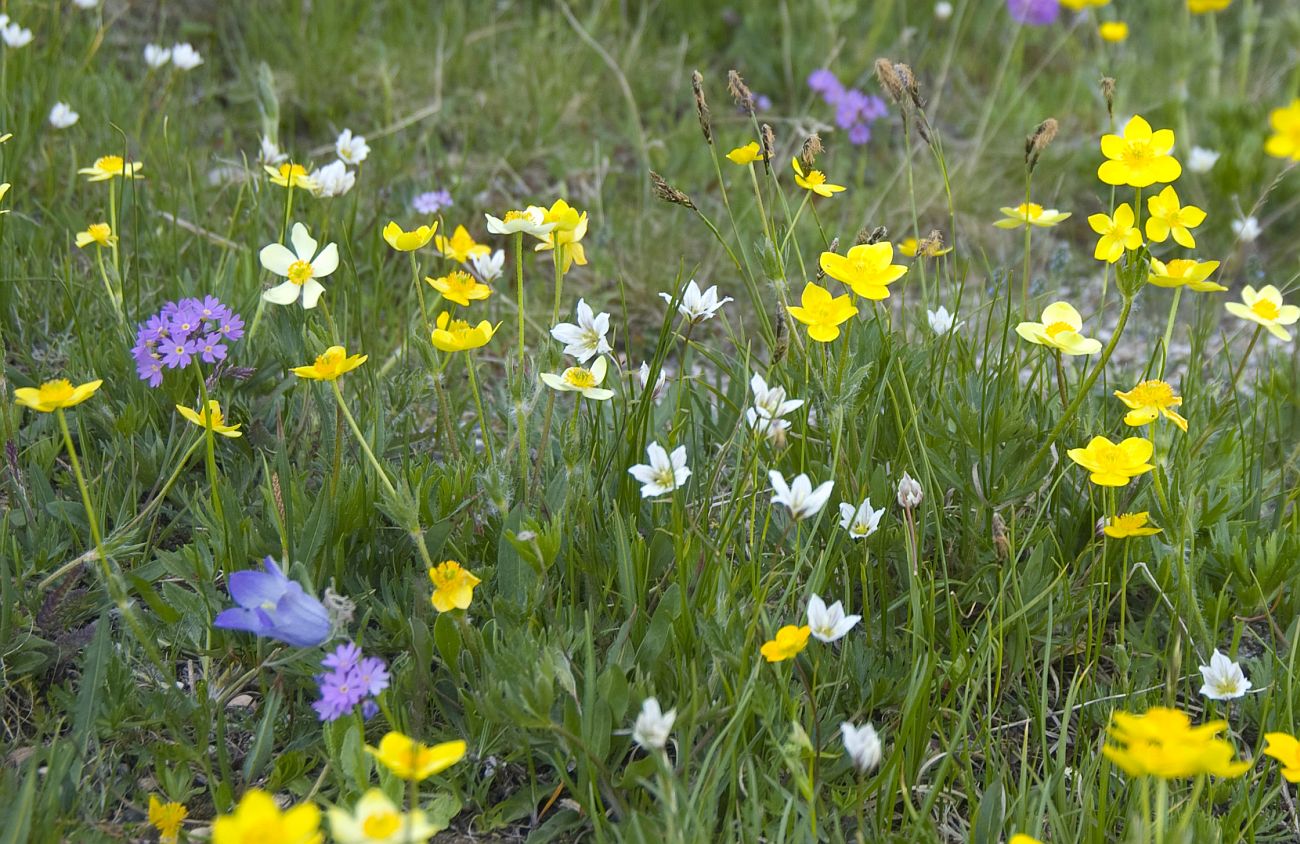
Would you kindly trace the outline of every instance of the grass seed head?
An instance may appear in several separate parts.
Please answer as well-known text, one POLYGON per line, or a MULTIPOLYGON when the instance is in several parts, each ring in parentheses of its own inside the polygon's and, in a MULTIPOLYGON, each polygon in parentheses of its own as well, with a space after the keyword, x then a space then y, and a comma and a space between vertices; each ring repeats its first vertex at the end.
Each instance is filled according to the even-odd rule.
POLYGON ((654 193, 656 197, 666 202, 679 205, 694 210, 696 206, 688 195, 667 183, 665 179, 652 169, 649 173, 654 193))
POLYGON ((1116 88, 1116 80, 1111 77, 1103 77, 1100 83, 1101 92, 1106 103, 1108 114, 1113 121, 1114 116, 1114 100, 1116 88))
POLYGON ((902 80, 897 73, 895 64, 885 57, 876 60, 874 67, 877 78, 882 87, 896 105, 904 106, 906 95, 906 90, 902 80))
POLYGON ((800 155, 801 161, 806 168, 812 168, 815 164, 816 158, 823 150, 821 139, 817 133, 813 133, 805 139, 800 155))
POLYGON ((755 114, 754 100, 752 92, 746 84, 737 70, 733 69, 728 72, 728 89, 737 105, 751 117, 755 114))
POLYGON ((1035 169, 1042 152, 1047 148, 1057 135, 1059 127, 1058 122, 1053 118, 1048 118, 1039 124, 1033 132, 1026 137, 1025 148, 1025 160, 1028 167, 1031 172, 1035 169))
POLYGON ((701 73, 697 70, 692 72, 692 87, 699 123, 707 143, 712 145, 713 141, 710 110, 703 89, 703 78, 701 73))

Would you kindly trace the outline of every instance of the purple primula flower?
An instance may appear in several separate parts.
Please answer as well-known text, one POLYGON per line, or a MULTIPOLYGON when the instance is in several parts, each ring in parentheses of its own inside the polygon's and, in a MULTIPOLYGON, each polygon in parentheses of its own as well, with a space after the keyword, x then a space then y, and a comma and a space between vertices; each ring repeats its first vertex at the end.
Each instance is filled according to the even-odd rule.
POLYGON ((372 718, 379 713, 380 709, 377 703, 374 700, 368 699, 363 702, 362 711, 363 719, 368 720, 372 718))
POLYGON ((205 363, 214 363, 220 360, 224 360, 227 354, 227 347, 222 343, 223 337, 219 332, 213 332, 196 341, 198 345, 198 352, 205 363))
POLYGON ((850 142, 855 145, 863 145, 869 142, 871 137, 871 130, 869 125, 865 123, 858 123, 849 128, 847 135, 850 142))
POLYGON ((198 351, 198 343, 191 340, 185 340, 181 341, 170 339, 162 341, 160 348, 162 355, 162 363, 169 368, 178 368, 188 366, 198 351))
POLYGON ((1043 26, 1055 23, 1059 14, 1059 0, 1007 0, 1007 8, 1011 17, 1019 23, 1037 26, 1043 26))
POLYGON ((374 696, 382 692, 388 688, 390 680, 390 675, 383 660, 375 657, 370 657, 362 660, 357 667, 358 675, 368 694, 374 696))
POLYGON ((338 671, 346 671, 357 666, 362 656, 362 650, 353 642, 347 642, 339 645, 332 653, 326 655, 322 662, 322 666, 338 671))
POLYGON ((389 687, 390 676, 383 660, 375 657, 363 658, 361 650, 355 643, 348 642, 338 646, 335 650, 324 657, 321 664, 332 671, 317 676, 320 698, 313 705, 322 721, 333 721, 351 712, 357 704, 363 703, 363 717, 370 718, 378 708, 371 698, 389 687))
POLYGON ((231 310, 215 297, 209 295, 204 298, 200 304, 199 313, 202 318, 220 323, 231 316, 231 310))
POLYGON ((321 721, 332 721, 348 713, 366 697, 365 689, 355 668, 319 676, 321 698, 313 704, 321 721))
POLYGON ((439 211, 453 204, 452 198, 448 190, 438 190, 420 193, 412 199, 412 207, 418 214, 435 214, 439 211))
POLYGON ((810 89, 822 95, 824 99, 838 98, 843 93, 843 87, 834 72, 826 68, 822 68, 812 72, 807 79, 807 83, 810 89))
POLYGON ((229 315, 219 322, 218 331, 224 335, 228 340, 233 341, 242 338, 244 331, 244 322, 238 314, 229 313, 229 315))
POLYGON ((164 370, 188 366, 197 355, 206 363, 214 363, 226 359, 228 349, 225 344, 243 337, 244 322, 216 297, 206 295, 203 300, 188 298, 165 303, 159 312, 138 326, 135 345, 132 350, 139 377, 155 388, 161 384, 164 370))
POLYGON ((218 628, 243 631, 284 642, 295 647, 314 647, 324 642, 330 634, 329 616, 321 602, 284 574, 269 555, 264 561, 265 571, 246 570, 230 574, 227 583, 230 594, 238 606, 221 612, 212 623, 218 628))

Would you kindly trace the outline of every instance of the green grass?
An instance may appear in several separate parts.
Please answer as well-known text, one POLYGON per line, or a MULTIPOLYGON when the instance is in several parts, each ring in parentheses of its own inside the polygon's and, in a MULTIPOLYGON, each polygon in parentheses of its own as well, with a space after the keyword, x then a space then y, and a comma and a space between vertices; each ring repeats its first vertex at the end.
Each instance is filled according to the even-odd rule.
MULTIPOLYGON (((1300 178, 1263 152, 1269 112, 1300 95, 1295 4, 1239 0, 1218 16, 1188 16, 1181 2, 1117 2, 1076 23, 1018 30, 996 0, 958 0, 951 20, 935 21, 929 2, 615 3, 172 3, 138 8, 113 2, 94 12, 57 2, 10 2, 4 11, 36 34, 26 48, 1 48, 0 180, 12 183, 0 221, 4 468, 0 477, 0 842, 153 840, 144 818, 151 793, 187 804, 191 840, 251 788, 346 808, 375 783, 399 800, 405 789, 363 752, 392 727, 429 742, 465 739, 467 759, 423 784, 420 802, 450 826, 446 840, 812 841, 1003 841, 1020 831, 1054 842, 1149 841, 1148 794, 1100 754, 1110 713, 1176 705, 1200 721, 1226 717, 1237 756, 1256 762, 1240 779, 1172 782, 1167 841, 1288 841, 1298 833, 1293 791, 1261 751, 1265 731, 1296 732, 1300 380, 1296 342, 1251 341, 1252 328, 1223 311, 1245 285, 1275 284, 1296 303, 1300 178), (1194 256, 1219 260, 1224 293, 1183 293, 1165 354, 1170 291, 1140 284, 1116 351, 1068 416, 1051 356, 1013 331, 1058 298, 1079 306, 1088 336, 1110 341, 1124 300, 1115 272, 1102 273, 1086 218, 1132 196, 1097 181, 1098 137, 1113 128, 1098 82, 1115 78, 1114 120, 1136 113, 1176 132, 1183 165, 1193 144, 1222 152, 1213 170, 1178 180, 1180 197, 1209 211, 1194 256), (209 388, 245 436, 214 442, 215 501, 201 432, 173 410, 198 403, 194 373, 171 372, 157 390, 138 380, 130 354, 136 324, 175 297, 217 295, 251 323, 272 280, 257 252, 282 235, 286 196, 253 163, 263 131, 304 163, 326 164, 345 125, 372 145, 351 194, 327 200, 296 193, 291 217, 341 252, 320 310, 268 305, 209 388), (321 725, 311 707, 322 648, 296 649, 210 626, 230 601, 225 578, 270 554, 317 596, 330 586, 357 606, 343 631, 393 670, 382 715, 321 725), (550 252, 524 258, 526 361, 519 371, 512 243, 486 235, 482 215, 561 198, 590 213, 587 258, 563 279, 562 320, 581 298, 612 317, 611 402, 579 402, 541 387, 536 374, 569 366, 548 332, 554 291, 550 252), (470 316, 502 323, 491 344, 468 355, 434 351, 423 326, 408 262, 379 236, 388 219, 413 227, 412 195, 439 187, 455 198, 440 220, 507 251, 506 274, 470 316), (919 262, 833 344, 813 344, 780 307, 816 275, 817 254, 879 225, 893 241, 941 230, 953 253, 919 262), (804 80, 818 66, 879 95, 871 64, 881 55, 910 64, 921 81, 932 145, 892 106, 867 146, 852 147, 804 80), (74 233, 109 217, 108 187, 75 174, 101 155, 128 152, 148 178, 122 185, 118 228, 124 325, 105 291, 93 250, 73 247, 74 233), (96 397, 66 412, 110 565, 101 565, 56 417, 17 408, 11 391, 56 378, 105 381, 96 397), (1108 494, 1064 455, 1098 433, 1115 439, 1157 431, 1157 473, 1108 494), (1024 137, 1049 116, 1062 126, 1032 175, 1033 200, 1074 214, 1061 226, 1032 232, 1029 307, 1020 308, 1026 239, 990 224, 1025 195, 1024 137), (758 650, 784 624, 801 624, 810 593, 841 600, 864 620, 834 646, 814 641, 793 661, 768 664, 758 650), (720 157, 759 131, 726 94, 729 68, 773 102, 774 170, 756 169, 765 217, 745 172, 720 157), (1128 429, 1114 391, 1164 373, 1192 428, 1128 429), (754 371, 803 400, 784 448, 773 448, 744 423, 754 371), (653 442, 686 447, 693 475, 684 489, 647 503, 627 471, 653 442), (336 383, 384 474, 364 454, 327 386, 289 374, 335 342, 370 359, 336 383), (836 481, 827 509, 798 525, 770 501, 767 469, 836 481), (435 613, 421 547, 436 561, 457 559, 483 580, 467 613, 435 613), (803 209, 787 163, 815 129, 827 148, 816 164, 849 191, 803 209), (658 298, 693 277, 737 299, 689 333, 658 298), (1227 707, 1201 698, 1199 667, 1216 647, 1240 660, 1255 689, 1227 707), (628 734, 647 696, 678 712, 667 753, 644 753, 628 734), (838 725, 870 720, 884 739, 881 766, 859 777, 845 756, 838 725), (139 56, 148 42, 192 41, 206 62, 189 73, 147 70, 139 56), (887 510, 877 534, 856 543, 838 526, 837 503, 867 497, 887 510), (1153 538, 1100 539, 1099 518, 1144 509, 1164 531, 1153 538), (657 404, 626 373, 645 361, 671 375, 657 404), (913 531, 894 493, 904 470, 924 488, 913 531), (702 139, 689 79, 702 71, 716 149, 702 139), (965 323, 951 335, 932 334, 924 311, 943 303, 965 323), (1096 14, 1130 23, 1129 41, 1106 45, 1095 35, 1096 14), (648 169, 691 198, 700 213, 655 198, 648 169), (72 129, 52 130, 45 116, 60 99, 81 113, 72 129), (1241 244, 1229 224, 1249 212, 1264 234, 1241 244), (474 365, 488 423, 481 427, 466 372, 474 365), (520 409, 530 460, 519 462, 520 409)), ((1066 400, 1074 400, 1099 358, 1066 359, 1066 400)), ((413 254, 427 276, 453 268, 429 246, 413 254)))

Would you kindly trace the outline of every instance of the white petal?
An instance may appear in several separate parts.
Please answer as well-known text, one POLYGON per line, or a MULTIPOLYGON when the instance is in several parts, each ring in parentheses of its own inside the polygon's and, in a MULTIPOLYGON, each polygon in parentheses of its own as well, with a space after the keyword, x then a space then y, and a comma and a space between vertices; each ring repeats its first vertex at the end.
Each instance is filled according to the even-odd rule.
POLYGON ((266 291, 262 295, 263 299, 275 304, 286 305, 291 304, 297 300, 300 294, 301 287, 289 281, 285 281, 279 285, 266 291))
POLYGON ((337 245, 331 242, 321 252, 312 263, 314 277, 324 277, 330 275, 337 269, 339 261, 337 245))
POLYGON ((296 256, 290 250, 280 243, 273 243, 263 247, 259 254, 260 261, 263 267, 274 274, 287 277, 289 266, 296 260, 296 256))
POLYGON ((320 297, 326 289, 321 284, 314 279, 309 279, 303 286, 303 307, 306 309, 314 309, 320 297))
POLYGON ((298 259, 311 262, 317 247, 317 241, 312 238, 305 225, 301 223, 295 223, 291 232, 291 242, 298 259))

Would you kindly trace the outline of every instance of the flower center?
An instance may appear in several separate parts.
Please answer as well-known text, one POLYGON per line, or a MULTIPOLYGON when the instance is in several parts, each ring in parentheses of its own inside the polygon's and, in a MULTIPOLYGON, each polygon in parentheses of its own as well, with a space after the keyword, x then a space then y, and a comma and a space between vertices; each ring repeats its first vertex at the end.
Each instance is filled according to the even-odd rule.
POLYGON ((70 398, 74 392, 70 382, 64 379, 45 383, 40 389, 44 399, 50 401, 61 401, 70 398))
POLYGON ((1043 208, 1040 204, 1034 203, 1023 204, 1017 209, 1023 217, 1029 220, 1035 220, 1042 216, 1043 208))
POLYGON ((124 161, 121 156, 113 155, 100 157, 95 164, 96 168, 104 172, 111 173, 122 173, 124 166, 124 161))
POLYGON ((505 216, 503 222, 510 222, 523 219, 529 219, 529 215, 526 211, 518 210, 509 210, 505 216))
POLYGON ((1148 141, 1129 141, 1126 145, 1122 158, 1127 163, 1131 165, 1140 166, 1148 163, 1155 158, 1152 148, 1148 141))
POLYGON ((566 369, 563 375, 564 381, 574 387, 583 388, 588 388, 596 386, 596 380, 589 370, 579 367, 571 367, 566 369))
POLYGON ((1131 392, 1131 399, 1142 405, 1167 406, 1173 398, 1172 387, 1163 381, 1148 381, 1140 383, 1131 392))
POLYGON ((811 170, 804 179, 809 185, 816 186, 822 185, 826 182, 826 178, 823 172, 818 170, 811 170))
POLYGON ((1073 326, 1065 322, 1059 321, 1049 325, 1045 328, 1045 332, 1049 337, 1054 338, 1063 333, 1070 332, 1075 330, 1073 326))
POLYGON ((1276 320, 1280 313, 1280 307, 1272 301, 1262 299, 1257 301, 1251 306, 1251 310, 1258 316, 1266 320, 1276 320))
POLYGON ((368 816, 362 823, 363 830, 367 837, 378 839, 386 838, 397 832, 401 824, 400 816, 396 812, 389 810, 384 810, 368 816))
POLYGON ((313 277, 313 270, 312 266, 309 262, 301 260, 297 260, 290 265, 287 272, 289 281, 297 285, 303 285, 313 277))

